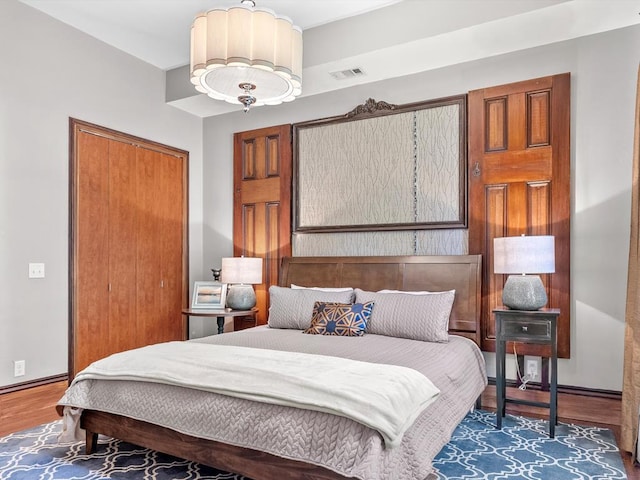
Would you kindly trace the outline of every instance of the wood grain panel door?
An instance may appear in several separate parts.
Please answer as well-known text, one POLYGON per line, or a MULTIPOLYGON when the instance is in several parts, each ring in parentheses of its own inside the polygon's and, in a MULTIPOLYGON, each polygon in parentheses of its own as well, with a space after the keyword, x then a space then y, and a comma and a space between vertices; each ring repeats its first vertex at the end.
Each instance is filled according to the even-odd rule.
POLYGON ((162 223, 161 201, 163 196, 161 180, 162 176, 161 153, 139 147, 137 151, 137 195, 135 204, 138 211, 136 230, 137 237, 134 249, 136 256, 136 267, 138 272, 136 298, 136 314, 138 326, 140 333, 137 339, 138 346, 157 342, 165 335, 162 331, 161 308, 161 250, 161 245, 163 232, 162 223))
POLYGON ((188 278, 184 274, 188 269, 188 257, 186 253, 188 242, 188 230, 185 223, 188 217, 187 186, 188 171, 186 158, 162 153, 160 158, 161 168, 161 175, 159 180, 163 194, 160 200, 161 223, 160 246, 161 273, 160 286, 160 318, 156 332, 163 332, 161 337, 156 337, 156 341, 166 341, 174 339, 186 338, 187 333, 182 323, 176 323, 175 311, 182 311, 184 298, 188 295, 188 278))
POLYGON ((187 152, 175 149, 83 122, 70 119, 70 182, 71 214, 69 378, 91 363, 113 353, 154 343, 187 338, 181 312, 188 302, 187 183, 187 152))
POLYGON ((234 256, 254 256, 263 258, 263 285, 255 285, 258 309, 257 324, 266 324, 268 317, 268 288, 272 285, 278 285, 279 268, 282 257, 291 255, 291 183, 292 173, 291 150, 291 124, 272 127, 234 134, 234 256))
POLYGON ((70 366, 75 365, 80 369, 91 363, 96 357, 101 358, 111 353, 107 342, 97 342, 89 348, 74 348, 76 344, 91 338, 109 338, 109 250, 109 223, 104 221, 109 215, 109 182, 104 181, 109 175, 109 139, 79 131, 75 140, 76 155, 84 160, 77 163, 72 181, 75 180, 73 190, 77 198, 74 210, 75 240, 72 255, 75 259, 71 266, 70 279, 70 290, 75 293, 71 306, 72 312, 70 330, 70 366), (74 319, 91 319, 91 321, 74 321, 74 319))
MULTIPOLYGON (((469 92, 469 254, 483 254, 482 345, 484 350, 495 351, 495 325, 491 311, 501 305, 502 289, 507 276, 493 274, 493 238, 520 235, 555 235, 556 269, 555 274, 541 275, 548 292, 549 306, 562 310, 558 322, 558 355, 564 359, 570 356, 570 300, 569 296, 570 246, 570 75, 567 73, 469 92)), ((549 356, 548 346, 522 345, 518 347, 518 354, 549 356)))
MULTIPOLYGON (((108 273, 109 277, 108 296, 109 301, 107 326, 109 332, 102 344, 109 349, 108 354, 140 346, 138 339, 140 335, 136 312, 137 282, 136 254, 137 236, 136 227, 138 219, 137 203, 138 185, 137 177, 136 146, 119 141, 109 140, 108 177, 109 194, 108 203, 108 218, 109 238, 108 247, 104 253, 108 255, 108 273)), ((81 243, 87 240, 80 237, 81 243)), ((88 324, 90 317, 86 317, 88 324)))

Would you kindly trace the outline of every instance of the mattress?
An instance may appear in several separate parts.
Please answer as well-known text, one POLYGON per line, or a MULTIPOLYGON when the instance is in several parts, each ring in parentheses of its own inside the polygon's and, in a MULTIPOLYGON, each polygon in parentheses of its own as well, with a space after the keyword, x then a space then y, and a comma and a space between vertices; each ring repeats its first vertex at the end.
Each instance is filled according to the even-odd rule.
POLYGON ((320 465, 343 475, 364 480, 383 479, 403 480, 427 478, 432 471, 432 459, 448 441, 453 431, 485 388, 487 381, 483 357, 477 346, 465 337, 450 336, 448 343, 434 343, 370 334, 359 337, 343 337, 302 334, 300 330, 277 329, 265 326, 237 332, 207 337, 190 341, 207 344, 219 344, 327 355, 375 363, 397 365, 412 368, 426 375, 440 391, 438 399, 423 411, 405 433, 401 445, 388 449, 378 432, 350 419, 321 412, 267 404, 181 387, 153 383, 116 380, 92 380, 80 383, 69 389, 58 404, 113 413, 156 424, 190 435, 263 451, 282 457, 320 465))

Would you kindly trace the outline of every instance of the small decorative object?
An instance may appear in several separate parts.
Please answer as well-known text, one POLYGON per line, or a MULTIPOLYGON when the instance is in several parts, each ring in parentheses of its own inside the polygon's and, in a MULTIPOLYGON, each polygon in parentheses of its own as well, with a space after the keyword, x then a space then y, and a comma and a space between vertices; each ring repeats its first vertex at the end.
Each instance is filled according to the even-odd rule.
POLYGON ((254 307, 256 303, 256 298, 253 284, 258 284, 262 283, 262 258, 254 257, 230 257, 222 259, 222 282, 229 285, 226 300, 226 305, 235 310, 248 310, 254 307))
POLYGON ((221 273, 221 269, 212 269, 211 268, 214 280, 214 281, 218 282, 220 281, 221 273))
POLYGON ((358 106, 344 116, 348 118, 365 114, 372 114, 380 111, 391 110, 395 110, 399 105, 392 104, 382 101, 376 101, 372 98, 370 98, 363 104, 358 106))
POLYGON ((192 301, 192 309, 209 309, 213 310, 220 309, 224 309, 226 300, 227 285, 221 283, 217 281, 196 281, 194 285, 192 301))
POLYGON ((509 308, 517 310, 537 310, 545 306, 548 300, 544 286, 539 275, 529 275, 531 274, 555 273, 555 244, 553 236, 521 236, 494 238, 494 274, 510 274, 503 288, 502 303, 509 308))

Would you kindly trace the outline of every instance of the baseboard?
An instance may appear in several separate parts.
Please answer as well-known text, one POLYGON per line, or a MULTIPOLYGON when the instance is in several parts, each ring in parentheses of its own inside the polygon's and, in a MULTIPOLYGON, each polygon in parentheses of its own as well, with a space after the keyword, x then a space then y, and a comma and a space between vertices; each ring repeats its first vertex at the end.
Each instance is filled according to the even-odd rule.
MULTIPOLYGON (((617 400, 621 400, 622 392, 618 391, 600 389, 596 389, 584 387, 563 385, 558 385, 558 391, 559 393, 601 398, 607 398, 617 400)), ((63 381, 68 381, 68 374, 60 374, 53 376, 40 378, 16 384, 0 387, 0 395, 35 387, 63 381)), ((534 390, 542 390, 542 385, 538 382, 528 382, 526 388, 534 390)), ((519 384, 513 380, 506 380, 506 386, 517 388, 519 384)), ((488 384, 495 386, 495 377, 488 377, 488 384)))
MULTIPOLYGON (((622 391, 617 391, 600 389, 596 389, 584 387, 564 385, 558 385, 558 393, 584 396, 588 397, 603 398, 618 400, 621 400, 622 396, 622 391)), ((527 389, 536 390, 542 390, 542 385, 538 382, 527 382, 527 389)), ((506 380, 506 386, 516 388, 520 385, 514 380, 506 380)), ((495 377, 488 377, 488 384, 495 386, 495 377)))
MULTIPOLYGON (((558 385, 558 393, 586 396, 586 397, 607 398, 617 400, 621 400, 623 392, 617 391, 600 389, 596 389, 584 387, 563 385, 558 385)), ((0 395, 35 387, 63 381, 68 381, 68 374, 60 374, 53 376, 40 378, 16 384, 0 387, 0 395)), ((534 390, 542 390, 542 385, 538 382, 528 382, 526 388, 534 390)), ((506 380, 506 386, 517 388, 519 384, 513 380, 506 380)), ((495 377, 488 377, 488 384, 495 386, 495 377)))
POLYGON ((18 391, 59 382, 64 381, 68 381, 68 376, 66 373, 53 376, 41 378, 19 383, 6 386, 0 388, 0 395, 6 394, 18 391))

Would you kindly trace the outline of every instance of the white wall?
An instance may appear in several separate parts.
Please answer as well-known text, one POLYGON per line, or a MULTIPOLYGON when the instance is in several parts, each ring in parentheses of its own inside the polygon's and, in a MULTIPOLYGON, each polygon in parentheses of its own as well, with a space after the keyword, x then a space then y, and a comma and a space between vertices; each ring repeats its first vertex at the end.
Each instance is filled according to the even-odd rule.
MULTIPOLYGON (((571 118, 572 150, 572 265, 571 360, 560 360, 559 379, 560 384, 621 391, 624 319, 629 231, 633 118, 640 38, 640 26, 615 31, 391 80, 355 87, 317 96, 300 98, 290 104, 256 108, 247 114, 240 112, 206 119, 204 125, 204 270, 220 264, 220 258, 232 254, 232 133, 273 125, 292 123, 346 113, 369 98, 400 104, 458 94, 475 89, 564 72, 572 72, 571 118)), ((493 354, 486 354, 489 375, 495 375, 493 354)))
MULTIPOLYGON (((69 136, 69 116, 189 151, 190 259, 191 279, 202 276, 202 120, 165 104, 165 79, 163 71, 108 46, 14 0, 1 0, 0 5, 0 184, 0 386, 67 372, 69 208, 68 190, 69 136), (28 262, 45 262, 46 279, 27 279, 28 262), (13 378, 13 360, 26 360, 26 376, 13 378)), ((107 265, 95 265, 97 270, 107 265)))

